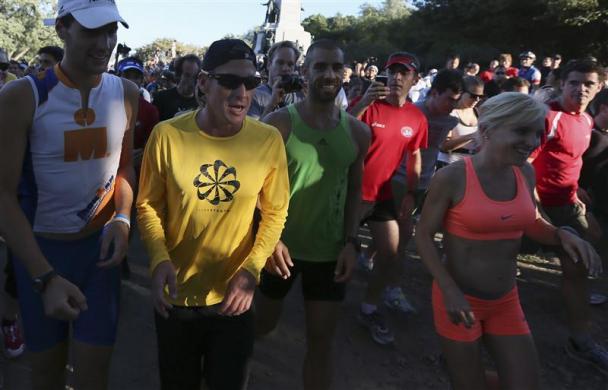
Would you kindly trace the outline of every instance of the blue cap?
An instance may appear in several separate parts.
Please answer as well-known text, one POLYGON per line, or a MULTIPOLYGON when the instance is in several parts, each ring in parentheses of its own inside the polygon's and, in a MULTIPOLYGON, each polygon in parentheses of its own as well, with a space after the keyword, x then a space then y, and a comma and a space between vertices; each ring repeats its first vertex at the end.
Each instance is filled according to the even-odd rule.
POLYGON ((144 72, 144 68, 141 62, 131 59, 127 58, 119 62, 117 71, 120 73, 126 72, 124 71, 131 69, 135 69, 139 71, 143 74, 144 72))

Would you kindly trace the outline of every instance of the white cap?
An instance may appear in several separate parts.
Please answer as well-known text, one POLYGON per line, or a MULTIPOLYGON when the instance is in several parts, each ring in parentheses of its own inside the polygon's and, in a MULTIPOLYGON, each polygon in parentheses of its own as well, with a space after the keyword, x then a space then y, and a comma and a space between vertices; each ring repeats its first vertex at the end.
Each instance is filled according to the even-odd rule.
POLYGON ((116 5, 115 0, 59 0, 59 5, 57 19, 70 14, 84 27, 88 29, 95 29, 114 22, 120 22, 125 28, 129 27, 125 20, 120 15, 116 5))

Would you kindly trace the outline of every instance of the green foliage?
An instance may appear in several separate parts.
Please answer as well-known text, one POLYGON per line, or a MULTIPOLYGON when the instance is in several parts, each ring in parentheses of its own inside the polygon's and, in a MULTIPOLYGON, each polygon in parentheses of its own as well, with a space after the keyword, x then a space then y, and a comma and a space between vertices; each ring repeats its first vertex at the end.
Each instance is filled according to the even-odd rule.
POLYGON ((524 50, 533 50, 538 56, 559 53, 570 59, 591 54, 603 61, 608 61, 608 47, 605 43, 608 32, 608 0, 413 0, 410 8, 404 0, 386 0, 380 8, 364 3, 358 17, 312 15, 303 21, 304 26, 314 37, 335 39, 343 45, 348 60, 362 60, 371 56, 379 58, 380 64, 392 51, 405 50, 416 53, 427 68, 442 66, 447 54, 460 53, 463 63, 473 59, 484 65, 501 52, 509 52, 515 55, 524 50))
POLYGON ((145 62, 153 60, 157 56, 161 61, 170 62, 172 59, 172 46, 175 41, 176 56, 191 54, 195 54, 202 57, 206 50, 206 48, 180 42, 170 38, 158 38, 151 43, 136 49, 135 55, 137 56, 145 62))
POLYGON ((48 27, 43 25, 43 18, 53 17, 52 0, 0 0, 0 32, 0 47, 6 50, 10 58, 17 60, 23 58, 30 60, 34 58, 39 48, 48 45, 53 45, 62 46, 61 42, 57 36, 53 27, 48 27))

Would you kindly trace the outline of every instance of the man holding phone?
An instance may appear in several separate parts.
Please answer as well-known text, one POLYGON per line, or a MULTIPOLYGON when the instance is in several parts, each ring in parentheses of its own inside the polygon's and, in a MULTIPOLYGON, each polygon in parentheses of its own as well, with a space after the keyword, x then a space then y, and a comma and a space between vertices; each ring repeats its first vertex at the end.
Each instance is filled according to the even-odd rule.
POLYGON ((384 75, 378 75, 375 79, 375 81, 382 83, 385 87, 388 86, 388 76, 384 75))
POLYGON ((403 312, 408 312, 412 310, 399 286, 399 279, 402 274, 398 257, 399 239, 399 226, 410 226, 409 222, 415 202, 414 197, 421 171, 421 159, 420 148, 425 148, 427 144, 427 121, 423 113, 416 107, 407 101, 409 90, 417 81, 417 73, 420 66, 416 56, 406 52, 397 52, 390 56, 385 67, 387 74, 387 86, 377 80, 373 82, 362 97, 353 101, 349 112, 370 126, 372 133, 372 140, 364 164, 362 195, 362 222, 368 222, 376 247, 375 266, 370 279, 359 317, 361 323, 369 329, 373 340, 381 344, 393 343, 394 337, 377 307, 385 289, 384 302, 388 307, 403 312), (407 189, 402 199, 394 195, 391 185, 391 179, 400 162, 407 155, 407 189))

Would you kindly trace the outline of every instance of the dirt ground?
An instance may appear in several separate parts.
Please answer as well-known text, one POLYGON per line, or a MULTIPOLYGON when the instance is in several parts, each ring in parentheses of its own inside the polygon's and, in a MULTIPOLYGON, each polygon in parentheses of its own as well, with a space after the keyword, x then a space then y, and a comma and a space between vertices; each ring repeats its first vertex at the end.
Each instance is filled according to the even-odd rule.
MULTIPOLYGON (((367 277, 365 271, 358 271, 349 286, 337 333, 335 345, 336 372, 334 386, 336 390, 357 390, 450 389, 447 376, 441 363, 439 345, 433 327, 430 299, 431 277, 411 249, 405 261, 407 272, 402 285, 409 299, 418 310, 417 314, 409 316, 390 314, 389 321, 396 334, 396 343, 389 347, 379 346, 372 341, 366 330, 358 324, 355 317, 367 277)), ((567 335, 564 324, 565 314, 559 290, 560 272, 556 259, 522 255, 519 262, 522 273, 518 280, 522 304, 533 332, 541 361, 542 389, 608 390, 608 378, 589 366, 571 359, 565 354, 563 348, 567 335)), ((132 244, 129 256, 132 272, 131 279, 123 281, 120 326, 111 372, 110 390, 153 390, 159 388, 154 327, 147 274, 147 258, 140 242, 136 239, 132 244)), ((301 389, 301 368, 304 351, 304 316, 300 287, 297 283, 286 300, 284 313, 278 328, 274 333, 256 343, 250 378, 249 390, 301 389)), ((13 360, 0 359, 0 366, 4 375, 4 389, 28 389, 29 373, 26 356, 13 360)), ((598 341, 608 346, 608 305, 593 308, 594 324, 593 333, 598 341)), ((607 277, 593 282, 597 290, 608 293, 607 277)), ((0 267, 4 262, 4 250, 0 246, 0 267)))

